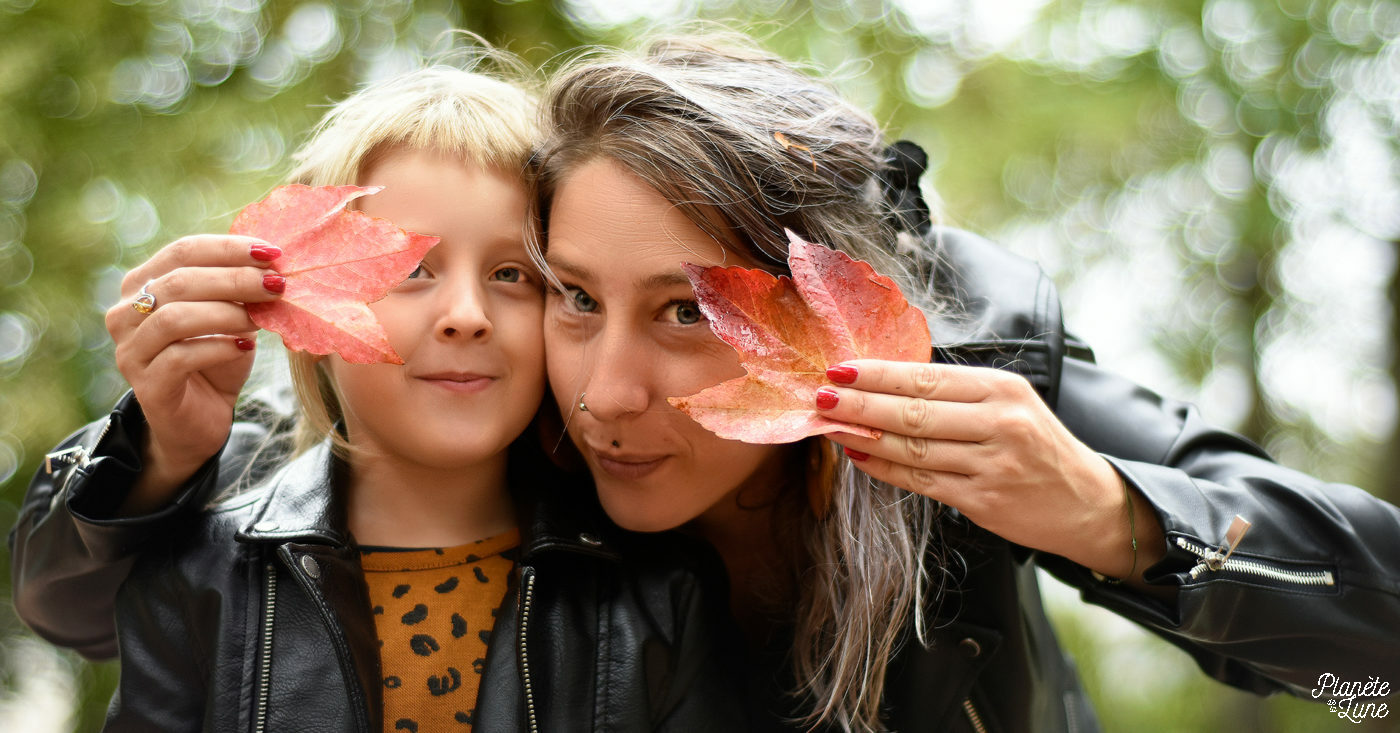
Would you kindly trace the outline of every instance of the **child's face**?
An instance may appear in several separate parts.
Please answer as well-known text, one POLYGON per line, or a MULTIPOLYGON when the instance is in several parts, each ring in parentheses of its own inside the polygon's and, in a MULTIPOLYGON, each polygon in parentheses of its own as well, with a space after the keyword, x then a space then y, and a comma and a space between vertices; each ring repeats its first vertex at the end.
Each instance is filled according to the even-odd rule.
POLYGON ((350 443, 355 449, 414 470, 452 470, 504 459, 504 450, 526 428, 542 399, 544 384, 541 279, 527 256, 523 236, 527 193, 518 177, 469 165, 453 158, 428 151, 400 150, 391 152, 364 171, 359 184, 385 186, 382 192, 362 199, 361 210, 408 230, 441 238, 414 274, 383 299, 370 305, 405 364, 352 365, 332 356, 328 364, 339 391, 350 443))

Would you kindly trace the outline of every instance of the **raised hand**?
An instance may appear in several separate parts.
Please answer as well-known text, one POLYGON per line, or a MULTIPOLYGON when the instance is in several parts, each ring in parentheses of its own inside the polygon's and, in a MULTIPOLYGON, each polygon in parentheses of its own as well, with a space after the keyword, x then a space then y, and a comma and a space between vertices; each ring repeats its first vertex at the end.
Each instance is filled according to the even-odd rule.
POLYGON ((231 430, 234 406, 253 365, 256 327, 249 318, 243 303, 275 300, 285 285, 280 275, 267 269, 281 251, 256 238, 228 235, 198 235, 182 238, 162 248, 151 259, 127 273, 122 282, 121 299, 106 312, 106 326, 116 344, 116 365, 135 393, 148 423, 141 478, 121 510, 125 514, 143 513, 168 501, 184 481, 220 449, 231 430))
POLYGON ((830 435, 868 475, 955 507, 976 524, 1012 542, 1065 557, 1110 577, 1137 575, 1165 553, 1160 522, 1144 498, 1135 493, 1133 504, 1138 553, 1133 555, 1125 487, 1113 466, 1069 432, 1024 378, 1005 371, 981 367, 870 360, 857 360, 835 366, 827 372, 834 385, 818 390, 817 407, 830 417, 884 431, 879 440, 845 434, 830 435))

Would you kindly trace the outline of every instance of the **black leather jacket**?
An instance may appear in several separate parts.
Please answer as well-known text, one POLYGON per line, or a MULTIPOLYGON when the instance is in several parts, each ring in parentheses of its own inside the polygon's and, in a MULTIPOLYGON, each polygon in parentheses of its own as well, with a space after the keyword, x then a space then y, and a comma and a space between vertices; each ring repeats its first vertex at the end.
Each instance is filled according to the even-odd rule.
MULTIPOLYGON (((324 444, 298 457, 252 489, 197 512, 188 505, 238 478, 261 431, 257 423, 240 423, 220 465, 208 465, 165 516, 131 521, 90 519, 113 514, 114 498, 92 496, 98 490, 129 485, 138 465, 139 409, 128 395, 102 428, 90 428, 63 445, 96 445, 96 451, 31 487, 16 537, 16 567, 37 572, 15 581, 29 599, 43 594, 49 603, 100 603, 96 611, 77 606, 35 614, 28 603, 22 606, 40 634, 94 656, 111 655, 112 606, 102 595, 115 585, 121 676, 105 731, 380 731, 382 686, 375 629, 357 552, 345 530, 343 507, 332 487, 343 466, 324 444), (92 630, 73 621, 86 618, 92 630)), ((699 620, 726 612, 697 584, 701 564, 718 560, 684 536, 622 534, 605 521, 584 485, 538 486, 524 507, 520 566, 492 631, 472 728, 479 731, 683 731, 745 728, 744 711, 731 705, 729 682, 717 664, 731 660, 727 640, 707 637, 716 627, 699 620)))
MULTIPOLYGON (((940 274, 939 287, 957 295, 967 312, 955 330, 935 330, 935 343, 957 343, 937 358, 1015 370, 1032 382, 1071 431, 1107 458, 1149 500, 1166 530, 1169 554, 1146 577, 1177 592, 1170 603, 1095 580, 1083 566, 1012 545, 966 523, 952 523, 947 531, 967 563, 965 577, 939 608, 944 617, 929 647, 906 643, 891 666, 884 703, 893 730, 1083 731, 1097 728, 1071 664, 1060 651, 1041 606, 1034 570, 1037 564, 1079 589, 1084 598, 1140 623, 1190 653, 1207 673, 1223 682, 1261 693, 1283 690, 1306 696, 1324 672, 1352 680, 1400 678, 1400 511, 1354 487, 1328 484, 1277 465, 1246 440, 1204 423, 1191 405, 1170 401, 1096 367, 1089 352, 1064 336, 1055 288, 1035 265, 965 232, 935 233, 949 266, 940 274), (1214 554, 1237 513, 1254 525, 1224 564, 1214 554)), ((111 653, 110 599, 142 537, 180 508, 176 506, 138 526, 94 517, 111 516, 110 506, 93 506, 91 485, 129 486, 131 467, 92 457, 67 488, 40 473, 13 532, 15 601, 21 617, 53 642, 94 653, 111 653)), ((687 708, 691 730, 705 730, 719 707, 687 708)), ((714 643, 728 643, 724 630, 702 634, 714 643)), ((562 721, 543 730, 578 730, 578 724, 562 721)), ((591 644, 609 641, 575 625, 591 644)), ((621 655, 608 664, 628 664, 644 658, 621 655)), ((724 619, 709 619, 712 629, 729 629, 724 619)), ((728 657, 727 675, 740 657, 728 657)), ((636 686, 627 694, 647 696, 636 686)))

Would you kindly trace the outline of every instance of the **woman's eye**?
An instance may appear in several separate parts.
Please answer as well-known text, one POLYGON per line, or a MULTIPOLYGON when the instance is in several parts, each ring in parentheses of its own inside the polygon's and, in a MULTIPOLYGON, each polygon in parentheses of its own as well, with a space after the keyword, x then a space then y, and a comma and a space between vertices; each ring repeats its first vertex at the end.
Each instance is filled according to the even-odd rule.
POLYGON ((493 272, 491 277, 494 280, 512 283, 520 282, 521 280, 525 279, 525 275, 520 268, 512 267, 504 267, 493 272))
POLYGON ((565 290, 564 296, 573 311, 588 313, 594 312, 598 308, 598 303, 587 293, 580 288, 570 287, 565 290))
POLYGON ((677 301, 667 305, 667 313, 671 320, 682 325, 693 325, 706 319, 695 301, 677 301))
POLYGON ((420 262, 416 268, 410 273, 406 279, 412 279, 419 278, 427 274, 426 267, 420 262))

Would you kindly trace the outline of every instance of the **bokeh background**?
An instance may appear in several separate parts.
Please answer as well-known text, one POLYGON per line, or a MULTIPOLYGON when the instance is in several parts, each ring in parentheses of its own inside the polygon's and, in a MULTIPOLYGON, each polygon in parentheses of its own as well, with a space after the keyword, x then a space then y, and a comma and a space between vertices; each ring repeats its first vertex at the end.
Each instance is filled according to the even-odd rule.
MULTIPOLYGON (((1041 262, 1062 287, 1070 328, 1094 345, 1101 362, 1163 392, 1197 401, 1210 419, 1237 428, 1293 466, 1400 500, 1396 418, 1400 211, 1397 129, 1400 119, 1400 6, 1396 0, 853 0, 480 0, 301 2, 250 0, 0 0, 0 525, 7 528, 44 452, 75 427, 105 412, 122 390, 100 314, 116 298, 120 274, 180 234, 225 230, 234 212, 275 185, 309 124, 350 89, 451 49, 453 28, 466 28, 539 64, 582 43, 626 43, 641 27, 697 17, 728 20, 790 58, 809 62, 888 124, 889 136, 922 142, 933 158, 924 186, 940 195, 946 221, 983 233, 1041 262)), ((1292 731, 1397 729, 1400 717, 1354 726, 1313 701, 1246 696, 1202 677, 1185 656, 1107 612, 1083 606, 1072 592, 1047 582, 1047 601, 1110 731, 1292 731)), ((0 731, 96 730, 116 678, 116 668, 52 649, 27 633, 9 605, 8 556, 0 554, 0 731)))

